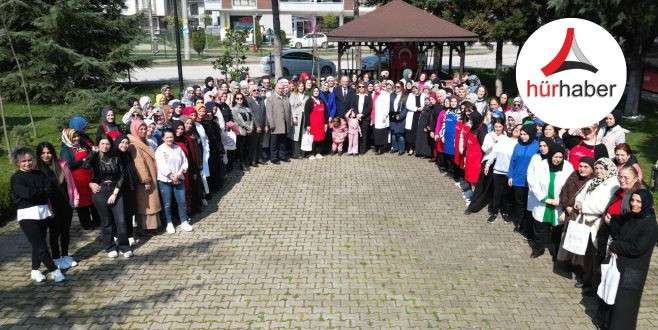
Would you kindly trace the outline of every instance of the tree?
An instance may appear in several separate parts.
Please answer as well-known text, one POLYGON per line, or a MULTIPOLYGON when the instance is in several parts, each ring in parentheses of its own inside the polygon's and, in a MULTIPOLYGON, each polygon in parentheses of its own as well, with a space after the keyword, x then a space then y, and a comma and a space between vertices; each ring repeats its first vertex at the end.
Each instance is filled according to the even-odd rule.
POLYGON ((603 0, 596 1, 578 0, 550 0, 548 5, 563 17, 577 17, 587 19, 600 25, 610 32, 618 41, 627 59, 628 73, 625 104, 623 113, 627 116, 637 116, 639 112, 639 104, 645 66, 644 59, 648 50, 658 35, 658 3, 654 0, 629 0, 625 1, 603 0))
POLYGON ((224 51, 217 59, 212 62, 214 68, 219 70, 229 78, 239 80, 249 70, 245 63, 248 47, 245 42, 247 33, 243 30, 233 29, 228 29, 225 36, 220 44, 224 51))
POLYGON ((140 16, 127 16, 120 14, 125 2, 121 0, 33 0, 24 2, 20 0, 7 0, 0 5, 0 16, 6 25, 0 34, 0 87, 6 99, 19 100, 24 96, 21 89, 21 78, 18 72, 16 61, 8 51, 11 39, 18 60, 21 64, 27 91, 31 99, 36 102, 54 103, 63 101, 67 93, 80 89, 102 89, 112 84, 118 79, 126 76, 128 71, 136 67, 144 67, 150 64, 146 57, 135 56, 133 49, 142 33, 139 22, 143 20, 140 16))
POLYGON ((204 50, 206 46, 206 37, 205 30, 202 28, 197 28, 192 32, 191 37, 192 48, 200 55, 204 50))
POLYGON ((273 23, 274 33, 273 44, 273 48, 275 76, 277 79, 283 75, 283 71, 281 58, 282 54, 282 46, 281 33, 279 11, 279 0, 271 0, 272 7, 273 23))

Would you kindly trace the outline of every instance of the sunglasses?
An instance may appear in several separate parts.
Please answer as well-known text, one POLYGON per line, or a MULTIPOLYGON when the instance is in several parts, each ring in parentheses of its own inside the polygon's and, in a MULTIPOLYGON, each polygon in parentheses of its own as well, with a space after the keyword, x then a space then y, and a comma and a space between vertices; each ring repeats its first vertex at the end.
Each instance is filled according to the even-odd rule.
POLYGON ((235 98, 236 102, 238 100, 243 100, 243 98, 235 98))
POLYGON ((365 86, 358 86, 358 88, 365 88, 365 86))

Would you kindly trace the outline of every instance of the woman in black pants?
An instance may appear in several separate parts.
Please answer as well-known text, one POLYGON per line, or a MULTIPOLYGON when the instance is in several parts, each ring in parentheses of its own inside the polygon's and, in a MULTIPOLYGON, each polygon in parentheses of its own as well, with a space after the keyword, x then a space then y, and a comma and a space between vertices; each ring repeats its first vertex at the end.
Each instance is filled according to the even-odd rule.
POLYGON ((31 149, 23 147, 12 152, 12 160, 19 170, 12 175, 10 182, 12 201, 17 211, 17 220, 21 229, 26 236, 32 248, 32 270, 30 276, 35 282, 41 282, 46 278, 39 269, 42 262, 50 273, 49 277, 56 282, 64 281, 64 276, 54 263, 49 252, 46 240, 47 228, 47 223, 53 215, 48 205, 55 188, 49 179, 40 171, 34 169, 34 155, 31 149))
POLYGON ((98 152, 92 163, 94 172, 90 185, 93 195, 93 202, 101 218, 101 229, 102 243, 109 258, 114 258, 118 256, 118 252, 122 253, 124 257, 129 258, 133 255, 129 244, 124 211, 124 201, 120 193, 123 185, 124 177, 123 170, 119 158, 111 153, 111 145, 108 139, 104 138, 99 141, 98 152), (113 237, 117 237, 116 243, 113 237))
POLYGON ((124 180, 122 186, 120 193, 124 202, 124 219, 126 223, 127 233, 129 245, 135 244, 134 233, 134 223, 136 225, 134 218, 136 214, 137 205, 136 204, 137 195, 136 194, 137 186, 140 182, 136 167, 132 155, 128 150, 130 145, 130 141, 128 137, 122 134, 117 137, 113 142, 113 150, 119 159, 120 166, 122 170, 124 180))
POLYGON ((53 145, 47 142, 42 142, 36 147, 37 161, 37 168, 47 176, 55 188, 50 201, 50 205, 54 214, 54 218, 48 223, 51 256, 59 269, 66 269, 76 266, 77 262, 69 255, 70 230, 73 210, 78 205, 79 197, 71 172, 65 160, 58 159, 53 145))

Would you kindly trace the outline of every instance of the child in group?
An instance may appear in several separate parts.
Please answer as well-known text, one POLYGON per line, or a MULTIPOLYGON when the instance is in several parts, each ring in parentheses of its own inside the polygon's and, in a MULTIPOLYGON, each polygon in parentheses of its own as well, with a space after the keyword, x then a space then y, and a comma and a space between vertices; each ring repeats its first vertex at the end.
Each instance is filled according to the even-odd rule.
POLYGON ((332 121, 332 153, 334 154, 338 153, 340 157, 343 152, 343 144, 347 136, 347 124, 344 118, 335 117, 332 121))
POLYGON ((346 114, 347 119, 348 133, 348 138, 349 142, 347 154, 350 155, 359 155, 358 148, 359 142, 359 138, 361 135, 361 130, 359 120, 356 113, 351 110, 346 114))

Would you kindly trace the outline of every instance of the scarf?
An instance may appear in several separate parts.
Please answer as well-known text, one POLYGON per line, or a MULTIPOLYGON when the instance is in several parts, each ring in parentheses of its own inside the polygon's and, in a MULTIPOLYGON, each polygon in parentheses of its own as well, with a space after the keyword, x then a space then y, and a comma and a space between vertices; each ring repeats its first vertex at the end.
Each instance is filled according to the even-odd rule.
POLYGON ((79 145, 75 145, 72 141, 75 134, 77 133, 75 129, 71 128, 64 128, 62 132, 61 137, 62 143, 68 147, 71 148, 75 149, 79 148, 79 145))
POLYGON ((595 166, 599 164, 603 166, 605 170, 605 172, 602 177, 596 177, 592 180, 585 192, 590 193, 595 190, 598 186, 608 179, 612 177, 617 177, 617 166, 608 158, 601 158, 595 162, 595 166))

